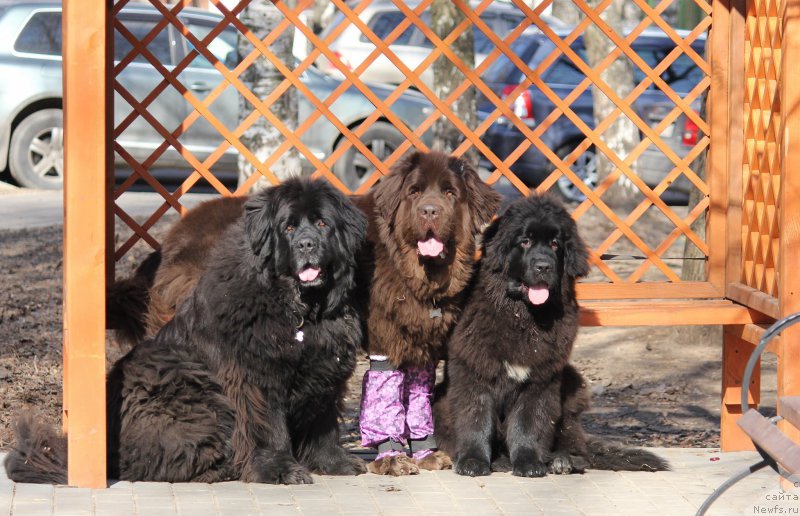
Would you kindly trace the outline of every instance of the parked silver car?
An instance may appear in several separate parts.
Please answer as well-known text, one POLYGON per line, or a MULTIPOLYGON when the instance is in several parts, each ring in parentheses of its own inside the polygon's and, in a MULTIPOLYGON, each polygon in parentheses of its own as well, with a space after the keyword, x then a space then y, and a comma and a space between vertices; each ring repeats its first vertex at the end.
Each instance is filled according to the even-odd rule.
MULTIPOLYGON (((342 23, 349 24, 329 47, 350 70, 357 68, 376 48, 366 35, 339 11, 319 36, 323 40, 342 23)), ((413 70, 427 58, 433 49, 433 44, 419 29, 416 25, 412 24, 390 45, 390 49, 400 58, 403 63, 413 70)), ((406 17, 391 0, 373 0, 358 16, 380 39, 385 39, 406 17)), ((497 36, 504 38, 525 19, 525 14, 511 3, 494 1, 479 16, 497 36)), ((407 78, 382 52, 364 71, 360 76, 363 80, 377 81, 399 84, 407 78)), ((474 29, 475 66, 479 65, 496 46, 481 30, 474 29)), ((318 69, 335 77, 342 77, 342 72, 327 58, 321 55, 317 60, 318 69)), ((420 76, 423 82, 430 88, 433 84, 433 68, 431 64, 420 76)), ((541 17, 551 27, 562 27, 564 22, 549 16, 541 17)), ((430 27, 430 10, 426 8, 420 19, 430 27)), ((420 4, 420 0, 406 0, 405 5, 414 10, 420 4)), ((482 3, 477 0, 473 0, 468 3, 474 9, 482 3)))
MULTIPOLYGON (((23 186, 39 188, 61 188, 63 181, 61 30, 61 2, 22 3, 6 0, 0 0, 0 100, 0 170, 8 169, 16 181, 23 186)), ((118 136, 117 141, 139 162, 145 160, 165 139, 140 115, 118 136)), ((138 54, 116 78, 140 103, 163 78, 144 56, 138 54)), ((175 130, 194 109, 177 90, 169 86, 148 107, 149 112, 169 131, 175 130)), ((148 44, 148 48, 169 71, 192 49, 191 45, 174 26, 168 25, 148 44)), ((222 143, 223 137, 202 116, 178 139, 201 163, 222 143)), ((329 108, 346 127, 354 128, 375 111, 375 107, 354 87, 350 87, 329 108)), ((208 60, 199 56, 178 77, 201 100, 222 81, 223 77, 208 60)), ((341 133, 323 114, 300 139, 320 159, 327 157, 344 140, 341 133)), ((380 158, 388 157, 405 139, 400 132, 381 117, 360 138, 380 158)), ((138 40, 144 38, 162 17, 153 6, 130 3, 119 13, 119 19, 138 40)), ((351 147, 334 165, 334 171, 350 189, 357 187, 374 167, 364 156, 351 147)), ((421 95, 411 90, 391 105, 391 111, 413 129, 430 114, 431 104, 421 95)), ((210 106, 210 110, 228 129, 238 126, 239 94, 233 86, 229 86, 210 106)), ((221 21, 221 16, 200 9, 184 8, 179 17, 200 40, 221 21)), ((323 102, 341 83, 310 66, 300 79, 323 102)), ((185 175, 190 166, 172 146, 151 167, 155 176, 185 175)), ((229 27, 209 45, 210 51, 221 61, 231 66, 236 62, 236 30, 229 27)), ((236 178, 236 149, 230 148, 211 170, 220 178, 236 178)), ((133 108, 115 91, 114 106, 115 128, 128 116, 133 108)), ((124 58, 133 47, 118 30, 114 30, 115 63, 124 58)), ((299 120, 306 120, 316 108, 304 96, 298 95, 299 120)), ((370 83, 371 90, 382 100, 393 91, 385 86, 370 83)), ((128 164, 116 154, 118 168, 128 164)))

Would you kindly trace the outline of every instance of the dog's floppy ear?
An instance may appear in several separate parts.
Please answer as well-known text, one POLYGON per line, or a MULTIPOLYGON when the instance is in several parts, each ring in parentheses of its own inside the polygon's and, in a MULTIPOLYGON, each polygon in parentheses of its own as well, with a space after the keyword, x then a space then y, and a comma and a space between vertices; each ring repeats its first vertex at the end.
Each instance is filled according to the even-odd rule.
POLYGON ((276 217, 279 206, 277 191, 281 186, 274 186, 265 189, 251 196, 244 204, 244 227, 246 236, 254 253, 264 262, 270 258, 274 247, 276 217))
POLYGON ((393 166, 389 174, 381 179, 372 190, 375 201, 375 205, 384 219, 390 221, 399 207, 400 202, 403 196, 399 194, 406 176, 418 166, 421 156, 420 151, 413 151, 405 156, 393 166))
POLYGON ((360 250, 366 237, 367 223, 366 215, 359 209, 343 194, 334 187, 325 183, 326 194, 330 203, 334 210, 336 221, 333 227, 339 248, 346 256, 351 257, 355 256, 360 250))
POLYGON ((366 237, 367 223, 366 215, 360 210, 342 193, 326 182, 319 181, 319 187, 323 193, 325 202, 329 207, 332 214, 333 222, 331 226, 335 247, 332 251, 334 259, 332 260, 333 278, 326 302, 325 311, 325 316, 334 316, 349 299, 356 284, 356 258, 362 247, 366 237))
POLYGON ((576 223, 571 217, 567 216, 568 220, 565 222, 564 243, 564 262, 566 275, 572 278, 582 277, 588 275, 590 268, 588 258, 589 256, 587 247, 579 235, 576 223))
POLYGON ((490 270, 497 272, 502 270, 505 264, 506 250, 502 249, 504 245, 502 241, 501 228, 504 225, 505 219, 506 212, 501 214, 491 222, 484 231, 482 236, 483 240, 481 260, 482 267, 486 267, 490 270))
POLYGON ((452 156, 448 158, 448 167, 462 179, 465 185, 470 216, 472 234, 480 232, 483 225, 489 222, 496 212, 501 203, 501 196, 481 179, 475 170, 466 159, 452 156))

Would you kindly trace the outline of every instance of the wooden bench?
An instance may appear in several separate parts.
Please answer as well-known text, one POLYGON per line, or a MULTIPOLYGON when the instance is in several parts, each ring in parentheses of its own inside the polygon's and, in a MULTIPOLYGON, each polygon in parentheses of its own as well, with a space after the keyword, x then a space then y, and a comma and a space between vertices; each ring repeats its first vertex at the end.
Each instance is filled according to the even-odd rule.
MULTIPOLYGON (((771 459, 782 467, 791 475, 800 473, 800 444, 796 443, 783 434, 773 422, 759 413, 756 409, 750 408, 737 423, 753 442, 762 452, 767 454, 771 459)), ((779 400, 780 413, 783 420, 797 428, 800 428, 800 395, 790 397, 784 397, 779 400)))

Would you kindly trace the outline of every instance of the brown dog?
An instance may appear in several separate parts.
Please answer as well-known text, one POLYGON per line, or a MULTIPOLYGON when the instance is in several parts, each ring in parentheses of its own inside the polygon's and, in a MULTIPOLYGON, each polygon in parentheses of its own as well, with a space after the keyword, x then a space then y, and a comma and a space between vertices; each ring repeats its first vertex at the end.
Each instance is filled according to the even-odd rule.
POLYGON ((371 472, 392 475, 415 473, 417 468, 438 469, 450 465, 445 454, 431 452, 435 447, 430 403, 437 362, 445 357, 445 344, 461 310, 464 292, 473 274, 477 237, 498 208, 500 196, 484 183, 465 160, 434 152, 427 154, 416 152, 406 157, 357 204, 368 214, 368 248, 358 275, 365 283, 363 299, 367 300, 367 346, 372 368, 365 374, 360 419, 363 446, 378 446, 378 458, 368 466, 371 472), (412 454, 411 459, 403 452, 405 442, 409 444, 412 454))

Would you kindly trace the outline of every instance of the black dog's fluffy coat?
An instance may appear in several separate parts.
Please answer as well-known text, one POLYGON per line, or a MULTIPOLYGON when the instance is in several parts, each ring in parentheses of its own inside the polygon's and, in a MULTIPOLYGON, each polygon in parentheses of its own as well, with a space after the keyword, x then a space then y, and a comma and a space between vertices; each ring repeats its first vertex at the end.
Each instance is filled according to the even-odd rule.
MULTIPOLYGON (((338 445, 339 402, 355 365, 362 336, 362 323, 351 307, 356 253, 365 237, 366 219, 343 195, 323 181, 291 180, 253 196, 245 205, 244 216, 225 233, 192 295, 180 307, 175 317, 151 340, 142 342, 114 365, 107 379, 108 419, 108 465, 109 477, 135 481, 211 482, 235 479, 273 483, 311 483, 310 471, 327 474, 357 474, 366 471, 362 460, 352 457, 338 445), (306 274, 301 272, 310 268, 320 271, 318 276, 306 274)), ((5 464, 9 477, 18 482, 66 483, 66 445, 63 437, 26 417, 17 424, 17 441, 5 464)))
POLYGON ((589 395, 582 377, 568 362, 578 328, 578 306, 575 293, 575 279, 588 273, 588 255, 574 221, 560 203, 548 197, 533 195, 511 204, 501 216, 493 222, 484 235, 484 254, 469 300, 449 342, 445 381, 439 388, 435 410, 438 445, 453 458, 455 471, 461 475, 488 475, 492 469, 507 469, 509 459, 513 474, 521 476, 543 476, 549 471, 555 473, 579 472, 588 467, 617 470, 663 470, 669 466, 650 452, 605 446, 597 442, 587 442, 580 421, 581 413, 589 406, 589 395))

